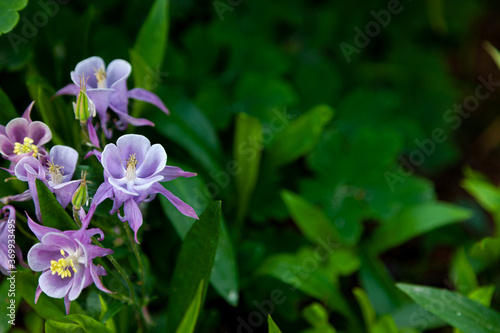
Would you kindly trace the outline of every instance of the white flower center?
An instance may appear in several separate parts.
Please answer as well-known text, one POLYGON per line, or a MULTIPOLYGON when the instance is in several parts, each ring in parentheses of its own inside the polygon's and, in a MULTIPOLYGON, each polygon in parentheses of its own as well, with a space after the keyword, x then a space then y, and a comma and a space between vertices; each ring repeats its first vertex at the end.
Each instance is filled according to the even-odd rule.
POLYGON ((102 68, 96 69, 94 75, 96 76, 97 82, 97 88, 107 88, 106 77, 106 73, 104 67, 100 67, 102 68))
POLYGON ((136 155, 135 152, 133 155, 132 153, 126 161, 126 168, 127 166, 126 175, 127 181, 132 181, 136 179, 136 168, 137 164, 136 155))
POLYGON ((61 169, 65 167, 54 164, 52 159, 52 161, 47 161, 48 171, 51 182, 55 185, 61 184, 63 181, 63 172, 61 169))

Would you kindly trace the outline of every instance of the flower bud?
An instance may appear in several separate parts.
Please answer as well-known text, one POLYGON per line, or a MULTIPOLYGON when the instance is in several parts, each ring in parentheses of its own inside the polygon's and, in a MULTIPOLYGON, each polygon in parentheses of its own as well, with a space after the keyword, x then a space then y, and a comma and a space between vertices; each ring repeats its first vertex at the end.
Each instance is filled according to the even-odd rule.
POLYGON ((72 202, 73 208, 76 212, 80 210, 82 206, 87 205, 88 205, 88 199, 89 201, 87 182, 86 177, 87 173, 86 172, 82 172, 82 177, 81 182, 79 186, 75 192, 72 198, 72 202))
POLYGON ((94 103, 88 97, 85 90, 81 90, 77 97, 77 103, 73 102, 73 106, 75 114, 75 118, 79 120, 80 122, 84 123, 91 117, 95 117, 96 111, 94 103))
POLYGON ((95 117, 96 111, 95 105, 91 99, 90 99, 86 93, 86 82, 82 76, 80 80, 80 91, 77 97, 77 102, 73 102, 73 106, 75 114, 75 118, 79 120, 84 123, 91 117, 95 117))

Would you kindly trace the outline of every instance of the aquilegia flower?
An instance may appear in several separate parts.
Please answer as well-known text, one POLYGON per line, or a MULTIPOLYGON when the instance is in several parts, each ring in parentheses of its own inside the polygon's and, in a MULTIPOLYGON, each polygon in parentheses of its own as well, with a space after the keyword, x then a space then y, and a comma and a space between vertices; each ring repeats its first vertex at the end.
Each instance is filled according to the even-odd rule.
POLYGON ((92 104, 95 106, 101 122, 101 128, 109 139, 112 133, 107 128, 107 123, 110 119, 107 113, 108 108, 115 112, 120 120, 115 124, 119 130, 123 130, 127 127, 128 123, 138 126, 145 126, 143 125, 155 126, 150 120, 133 118, 128 112, 128 99, 131 98, 147 102, 153 104, 164 112, 168 114, 168 110, 158 96, 146 90, 139 88, 128 90, 126 81, 132 70, 131 66, 127 61, 119 59, 114 60, 106 67, 102 58, 94 56, 84 60, 78 63, 74 71, 70 72, 73 83, 66 86, 59 90, 55 95, 79 95, 81 91, 85 91, 92 104))
POLYGON ((71 200, 74 193, 80 184, 80 180, 71 180, 75 170, 78 158, 78 154, 76 150, 70 147, 59 145, 52 147, 47 157, 37 159, 31 156, 27 156, 20 160, 15 167, 14 173, 19 180, 28 182, 30 195, 23 193, 19 195, 1 199, 3 202, 14 201, 23 201, 33 199, 38 220, 42 220, 40 213, 37 190, 35 181, 38 179, 44 182, 53 193, 55 193, 57 199, 64 209, 71 200))
POLYGON ((2 157, 12 162, 11 168, 24 157, 29 156, 36 158, 47 155, 43 145, 51 140, 52 136, 50 129, 47 125, 39 121, 31 121, 30 114, 33 104, 32 102, 21 117, 12 120, 5 126, 0 125, 0 152, 2 157))
POLYGON ((16 269, 15 265, 16 259, 20 262, 22 262, 22 254, 19 247, 15 241, 15 208, 9 205, 3 207, 0 211, 0 216, 3 215, 3 218, 0 219, 0 272, 5 275, 8 275, 8 272, 16 269))
POLYGON ((102 240, 103 236, 101 229, 91 229, 87 230, 85 225, 79 230, 60 231, 56 229, 42 226, 36 223, 28 216, 28 225, 40 242, 34 245, 28 253, 28 263, 31 269, 42 273, 39 279, 39 285, 36 290, 35 299, 35 304, 42 292, 53 298, 64 298, 66 313, 69 314, 70 302, 76 299, 84 288, 94 283, 98 289, 108 293, 113 293, 105 288, 99 277, 107 274, 103 267, 94 265, 92 259, 112 254, 112 250, 99 247, 91 244, 91 236, 98 234, 102 240))
POLYGON ((130 226, 134 230, 136 243, 137 241, 137 232, 143 221, 142 214, 138 206, 141 202, 153 200, 157 193, 163 194, 182 214, 198 219, 194 210, 159 183, 172 180, 181 177, 194 177, 195 173, 187 172, 177 167, 166 166, 167 155, 163 147, 159 144, 151 145, 149 140, 141 135, 130 134, 121 136, 116 144, 109 144, 105 146, 100 159, 104 169, 105 182, 100 185, 94 197, 86 219, 91 218, 97 206, 107 198, 114 198, 114 203, 110 215, 115 212, 124 204, 124 216, 118 215, 123 222, 128 221, 130 226))

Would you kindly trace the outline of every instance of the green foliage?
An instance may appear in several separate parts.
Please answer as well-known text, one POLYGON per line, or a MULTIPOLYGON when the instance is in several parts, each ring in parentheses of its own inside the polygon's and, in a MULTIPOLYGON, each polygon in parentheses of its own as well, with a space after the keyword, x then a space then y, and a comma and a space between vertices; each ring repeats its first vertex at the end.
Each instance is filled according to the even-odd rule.
POLYGON ((43 223, 44 226, 50 227, 61 230, 66 230, 77 229, 77 225, 61 206, 58 202, 54 196, 43 182, 37 179, 36 182, 36 187, 38 194, 40 207, 40 211, 43 221, 39 221, 39 223, 43 223))
POLYGON ((0 34, 5 34, 12 30, 14 26, 18 23, 19 19, 19 15, 18 11, 22 10, 27 4, 29 0, 14 0, 16 1, 8 0, 4 0, 0 2, 0 34))
MULTIPOLYGON (((190 308, 193 301, 197 296, 200 284, 203 281, 202 295, 206 293, 208 282, 214 261, 219 237, 220 222, 221 216, 221 202, 214 202, 208 206, 200 217, 200 220, 194 223, 184 239, 179 255, 170 286, 171 292, 167 313, 167 324, 168 330, 173 332, 182 324, 185 313, 188 312, 196 311, 190 308)), ((203 302, 203 296, 199 302, 203 302)))
POLYGON ((500 332, 500 314, 492 310, 487 308, 479 303, 454 292, 435 288, 404 284, 398 284, 398 287, 406 293, 421 306, 433 313, 453 326, 465 332, 475 333, 500 332))

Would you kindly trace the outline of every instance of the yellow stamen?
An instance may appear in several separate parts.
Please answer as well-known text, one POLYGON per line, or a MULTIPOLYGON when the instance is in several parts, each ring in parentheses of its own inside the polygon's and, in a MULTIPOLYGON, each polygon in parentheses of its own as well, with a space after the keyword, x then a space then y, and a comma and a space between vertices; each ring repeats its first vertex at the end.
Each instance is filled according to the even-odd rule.
MULTIPOLYGON (((69 258, 63 258, 65 257, 61 258, 57 261, 55 260, 51 260, 51 266, 50 268, 52 272, 52 275, 55 275, 56 273, 63 278, 67 277, 71 277, 71 272, 70 268, 72 269, 74 273, 78 273, 75 267, 74 266, 73 259, 69 258)), ((60 252, 64 257, 65 254, 64 250, 61 249, 60 252)))
POLYGON ((19 155, 21 154, 33 152, 32 156, 37 158, 38 152, 38 147, 32 143, 35 141, 28 137, 24 137, 24 141, 22 144, 18 142, 15 143, 13 153, 19 155))
POLYGON ((126 173, 126 177, 128 181, 131 181, 136 179, 136 167, 138 162, 136 158, 136 154, 134 153, 133 155, 132 153, 126 161, 127 162, 126 165, 127 168, 126 173))

